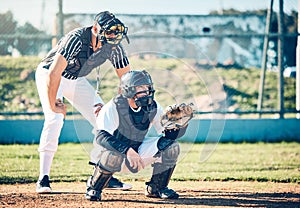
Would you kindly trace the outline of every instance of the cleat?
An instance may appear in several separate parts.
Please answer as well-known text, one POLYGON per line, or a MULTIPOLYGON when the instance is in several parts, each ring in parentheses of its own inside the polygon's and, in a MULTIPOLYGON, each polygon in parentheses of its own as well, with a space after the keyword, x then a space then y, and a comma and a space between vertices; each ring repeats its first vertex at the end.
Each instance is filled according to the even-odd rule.
POLYGON ((159 190, 158 190, 154 184, 148 183, 147 184, 145 191, 145 196, 148 197, 153 198, 170 199, 178 199, 179 197, 179 195, 173 190, 166 187, 159 190))
POLYGON ((52 191, 51 187, 50 186, 49 176, 47 175, 46 175, 41 179, 43 180, 38 180, 36 187, 36 192, 41 194, 46 193, 51 193, 52 191))
POLYGON ((160 198, 159 195, 158 190, 155 185, 149 182, 146 182, 145 196, 147 197, 156 198, 160 198))
POLYGON ((122 190, 128 190, 132 188, 132 185, 124 183, 123 183, 116 178, 112 177, 109 181, 107 186, 106 189, 122 190))
POLYGON ((101 199, 101 191, 97 191, 93 189, 88 189, 86 194, 85 197, 87 200, 94 201, 100 201, 101 199))
POLYGON ((179 195, 173 190, 166 187, 166 188, 163 189, 159 191, 159 194, 160 198, 165 199, 178 199, 179 197, 179 195))

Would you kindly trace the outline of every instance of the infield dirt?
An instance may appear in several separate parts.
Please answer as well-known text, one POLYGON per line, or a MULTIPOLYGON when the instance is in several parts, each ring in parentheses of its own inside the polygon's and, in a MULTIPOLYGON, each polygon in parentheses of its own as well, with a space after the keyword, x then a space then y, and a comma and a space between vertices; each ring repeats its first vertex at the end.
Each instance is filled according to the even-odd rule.
POLYGON ((236 181, 224 182, 215 181, 211 182, 203 181, 171 181, 169 187, 179 192, 180 198, 176 200, 166 200, 144 197, 144 182, 136 181, 130 182, 134 187, 128 191, 104 190, 102 196, 102 201, 98 202, 92 202, 88 201, 84 198, 85 190, 85 182, 63 183, 51 183, 53 193, 49 194, 35 194, 35 183, 28 184, 0 185, 0 207, 75 207, 106 207, 110 208, 127 207, 195 207, 268 207, 300 207, 300 184, 292 183, 253 182, 240 182, 236 181))

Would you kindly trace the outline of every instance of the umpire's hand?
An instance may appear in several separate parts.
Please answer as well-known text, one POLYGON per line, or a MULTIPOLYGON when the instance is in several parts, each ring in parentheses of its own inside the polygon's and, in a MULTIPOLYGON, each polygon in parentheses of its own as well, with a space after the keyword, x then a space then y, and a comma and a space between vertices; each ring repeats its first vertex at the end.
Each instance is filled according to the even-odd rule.
POLYGON ((66 115, 66 106, 62 101, 62 100, 58 98, 58 100, 57 98, 55 104, 55 108, 54 112, 57 113, 62 113, 64 116, 65 119, 66 115))
POLYGON ((95 110, 94 111, 95 116, 96 115, 97 118, 99 114, 99 113, 103 106, 103 104, 101 103, 97 103, 99 104, 96 104, 93 106, 95 110))

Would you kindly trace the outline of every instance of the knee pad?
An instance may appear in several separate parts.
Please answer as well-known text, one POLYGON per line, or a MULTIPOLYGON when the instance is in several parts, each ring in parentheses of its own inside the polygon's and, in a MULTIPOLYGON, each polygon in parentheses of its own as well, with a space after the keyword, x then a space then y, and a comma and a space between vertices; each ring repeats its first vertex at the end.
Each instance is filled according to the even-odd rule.
POLYGON ((176 165, 177 159, 180 153, 180 147, 178 142, 174 141, 173 143, 162 152, 162 163, 166 165, 167 166, 171 167, 175 165, 176 165))
POLYGON ((103 150, 100 155, 100 158, 97 164, 102 170, 105 170, 111 173, 119 172, 121 170, 121 166, 123 162, 124 158, 124 156, 120 153, 108 150, 103 150))

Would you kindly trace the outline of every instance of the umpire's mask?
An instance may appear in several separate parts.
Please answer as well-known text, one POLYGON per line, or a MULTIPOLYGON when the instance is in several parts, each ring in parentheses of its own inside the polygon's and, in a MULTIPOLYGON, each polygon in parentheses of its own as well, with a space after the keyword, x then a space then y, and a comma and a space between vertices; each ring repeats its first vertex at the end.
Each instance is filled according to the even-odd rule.
POLYGON ((97 41, 99 40, 104 43, 107 43, 113 45, 117 45, 123 40, 124 36, 129 44, 129 38, 128 40, 127 34, 128 28, 118 19, 111 13, 107 11, 104 12, 101 12, 95 16, 94 21, 95 21, 94 25, 95 24, 98 30, 97 41))

